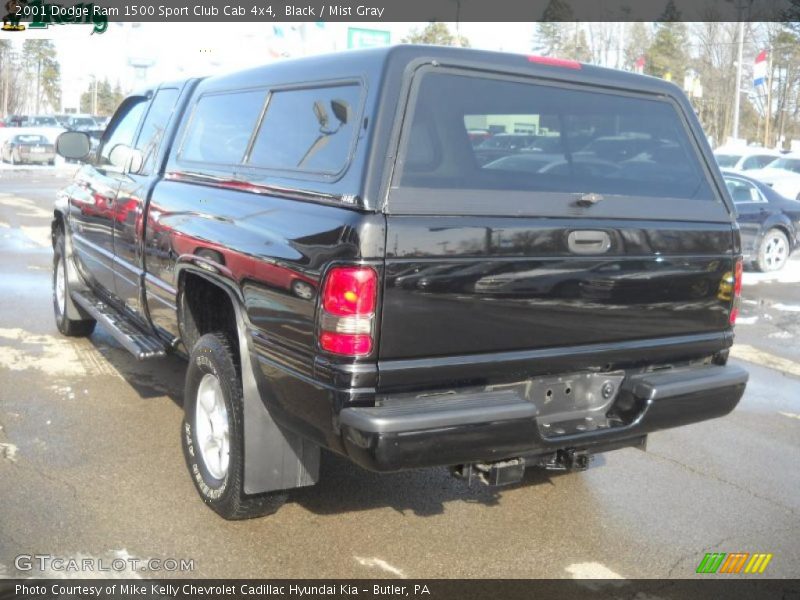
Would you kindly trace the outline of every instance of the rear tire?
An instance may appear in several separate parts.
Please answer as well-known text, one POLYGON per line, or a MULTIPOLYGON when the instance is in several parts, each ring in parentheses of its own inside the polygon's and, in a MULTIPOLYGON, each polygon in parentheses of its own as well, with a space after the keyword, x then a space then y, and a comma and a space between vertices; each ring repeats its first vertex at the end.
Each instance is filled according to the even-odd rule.
POLYGON ((221 332, 202 335, 192 350, 187 371, 184 399, 184 417, 181 434, 184 456, 194 485, 204 502, 226 520, 238 520, 263 516, 273 513, 286 501, 287 495, 284 491, 247 496, 244 491, 244 436, 242 383, 230 343, 221 332))
POLYGON ((57 235, 54 250, 52 284, 54 313, 57 326, 62 335, 73 337, 85 337, 90 335, 94 330, 96 323, 94 319, 76 320, 68 318, 66 314, 66 303, 69 297, 69 283, 67 275, 64 233, 60 231, 57 235))
POLYGON ((787 237, 781 230, 772 228, 768 231, 762 239, 759 246, 756 264, 759 271, 766 272, 773 272, 782 269, 789 257, 789 242, 787 237))

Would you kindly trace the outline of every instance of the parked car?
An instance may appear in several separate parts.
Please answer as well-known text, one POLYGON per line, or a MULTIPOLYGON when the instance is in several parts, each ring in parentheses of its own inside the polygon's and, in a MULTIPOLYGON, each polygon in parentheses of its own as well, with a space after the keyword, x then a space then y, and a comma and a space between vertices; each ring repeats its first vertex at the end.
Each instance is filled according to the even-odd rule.
POLYGON ((28 117, 23 115, 11 115, 6 119, 6 123, 8 127, 21 127, 25 126, 28 117))
POLYGON ((67 120, 66 126, 68 130, 77 131, 91 131, 99 129, 98 125, 94 119, 90 116, 84 115, 71 115, 67 120))
POLYGON ((749 171, 748 175, 768 185, 781 195, 788 198, 800 200, 800 154, 787 154, 780 157, 763 169, 749 171))
POLYGON ((532 143, 536 138, 536 136, 527 134, 510 134, 505 133, 493 135, 485 139, 474 147, 474 154, 479 164, 483 165, 500 158, 518 153, 524 148, 532 143))
POLYGON ((68 121, 70 116, 69 114, 56 114, 52 115, 60 127, 67 128, 68 121))
POLYGON ((4 143, 0 152, 0 157, 5 162, 9 162, 14 165, 23 163, 40 164, 46 163, 52 165, 55 163, 55 149, 53 144, 49 142, 45 136, 36 134, 18 134, 11 137, 4 143))
POLYGON ((56 128, 60 127, 59 123, 54 116, 42 115, 35 115, 27 118, 26 126, 31 127, 51 127, 56 128))
POLYGON ((714 155, 720 168, 736 172, 752 171, 765 168, 782 155, 780 152, 763 148, 749 147, 734 147, 729 148, 720 148, 715 151, 714 155))
POLYGON ((490 131, 483 129, 469 129, 467 133, 473 147, 478 145, 493 136, 490 131))
POLYGON ((738 405, 748 374, 728 361, 741 286, 742 266, 734 208, 692 106, 678 87, 660 79, 566 61, 566 67, 530 57, 457 48, 407 45, 278 62, 238 73, 162 84, 124 99, 93 154, 85 132, 64 132, 57 141, 61 155, 86 162, 57 199, 53 224, 53 304, 57 326, 64 335, 90 336, 97 322, 139 359, 157 359, 172 351, 188 359, 180 438, 190 476, 202 500, 225 519, 265 515, 279 508, 289 489, 317 482, 322 447, 378 473, 446 465, 460 478, 497 485, 519 482, 527 467, 585 470, 591 454, 626 447, 643 449, 649 433, 725 415, 738 405), (477 166, 464 117, 513 121, 521 114, 527 123, 548 123, 548 133, 565 141, 549 148, 563 161, 552 172, 511 172, 477 166), (580 136, 629 137, 634 133, 659 137, 671 157, 657 168, 581 169, 572 162, 569 140, 580 136), (588 299, 553 283, 503 296, 479 292, 478 281, 511 272, 563 281, 553 267, 574 272, 594 291, 588 299))
POLYGON ((737 209, 744 259, 760 271, 777 271, 784 267, 791 254, 800 247, 800 201, 783 197, 768 185, 748 176, 730 171, 722 171, 728 189, 737 209))

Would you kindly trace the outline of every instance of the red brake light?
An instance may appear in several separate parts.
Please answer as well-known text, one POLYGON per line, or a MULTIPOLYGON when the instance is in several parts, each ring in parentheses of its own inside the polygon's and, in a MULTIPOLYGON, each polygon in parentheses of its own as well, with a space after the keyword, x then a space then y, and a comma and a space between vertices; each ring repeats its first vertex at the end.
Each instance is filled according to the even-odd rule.
POLYGON ((577 61, 569 59, 564 59, 552 57, 530 55, 527 57, 529 62, 546 65, 572 69, 576 70, 580 70, 582 67, 581 63, 577 61))
POLYGON ((743 262, 741 258, 736 261, 734 269, 734 276, 733 291, 732 306, 729 318, 730 325, 734 325, 739 313, 739 309, 742 286, 743 272, 743 262))
POLYGON ((319 344, 322 349, 332 353, 347 356, 363 356, 371 353, 373 348, 374 313, 376 309, 378 274, 372 267, 334 267, 327 274, 323 287, 321 307, 319 344))
POLYGON ((329 271, 326 279, 322 297, 322 306, 327 313, 338 316, 359 315, 367 315, 373 313, 375 309, 377 282, 377 273, 370 267, 335 267, 329 271))

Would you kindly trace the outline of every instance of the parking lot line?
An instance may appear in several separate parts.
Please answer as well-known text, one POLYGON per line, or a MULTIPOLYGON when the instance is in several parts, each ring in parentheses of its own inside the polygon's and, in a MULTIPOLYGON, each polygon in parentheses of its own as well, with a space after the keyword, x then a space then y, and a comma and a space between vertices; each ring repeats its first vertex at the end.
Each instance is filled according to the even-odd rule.
POLYGON ((800 363, 781 357, 745 344, 736 344, 731 348, 730 355, 733 357, 783 372, 792 375, 800 377, 800 363))

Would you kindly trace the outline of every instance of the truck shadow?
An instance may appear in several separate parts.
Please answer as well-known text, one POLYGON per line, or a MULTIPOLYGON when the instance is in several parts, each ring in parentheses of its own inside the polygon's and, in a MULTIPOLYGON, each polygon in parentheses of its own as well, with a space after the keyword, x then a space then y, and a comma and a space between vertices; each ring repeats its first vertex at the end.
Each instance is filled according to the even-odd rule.
POLYGON ((502 487, 490 487, 476 482, 471 485, 450 475, 446 468, 432 468, 382 474, 366 471, 345 458, 330 452, 323 452, 320 467, 320 479, 316 486, 292 490, 289 500, 318 515, 328 515, 389 507, 402 514, 409 512, 416 516, 435 516, 443 513, 446 504, 454 501, 479 504, 490 507, 500 505, 504 493, 523 487, 546 485, 554 485, 554 480, 566 474, 535 468, 527 469, 523 478, 519 483, 502 487))
POLYGON ((93 346, 105 359, 107 364, 120 375, 141 398, 146 400, 166 396, 181 408, 183 403, 183 392, 186 367, 186 361, 178 356, 171 354, 157 360, 145 361, 139 361, 123 348, 102 328, 98 327, 89 339, 93 346))
MULTIPOLYGON (((327 451, 322 451, 319 482, 314 486, 292 490, 288 501, 297 504, 317 515, 325 516, 390 507, 399 513, 423 517, 444 514, 445 505, 452 502, 462 502, 490 507, 500 505, 504 494, 518 488, 554 485, 555 480, 569 474, 537 468, 529 468, 519 483, 501 487, 490 487, 476 481, 470 485, 465 481, 453 477, 446 468, 431 468, 381 474, 368 471, 351 462, 346 458, 327 451)), ((103 355, 109 365, 125 380, 141 399, 150 400, 166 396, 178 407, 182 407, 186 361, 176 355, 170 355, 157 361, 137 361, 99 327, 90 339, 97 351, 103 355)), ((603 463, 601 456, 594 459, 593 466, 603 463)), ((180 443, 176 434, 175 443, 180 443)))

